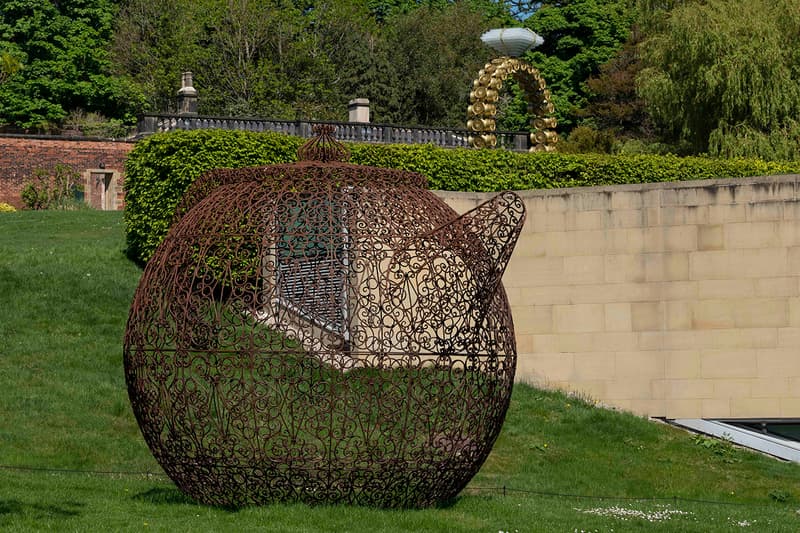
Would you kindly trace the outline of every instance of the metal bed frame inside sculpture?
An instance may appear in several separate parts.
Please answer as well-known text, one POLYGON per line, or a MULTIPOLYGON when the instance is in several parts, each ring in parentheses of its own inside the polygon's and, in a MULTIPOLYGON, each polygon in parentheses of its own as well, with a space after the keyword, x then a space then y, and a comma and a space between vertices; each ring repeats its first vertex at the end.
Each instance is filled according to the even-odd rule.
POLYGON ((168 235, 146 267, 132 303, 124 344, 125 374, 132 406, 146 441, 159 463, 180 489, 201 503, 236 506, 283 501, 318 503, 353 503, 384 507, 424 507, 450 500, 467 484, 485 460, 501 428, 510 399, 517 355, 512 321, 501 278, 524 221, 524 205, 516 194, 506 192, 460 216, 425 188, 427 179, 416 173, 348 164, 346 150, 332 139, 331 128, 321 127, 318 138, 301 147, 299 163, 252 168, 214 170, 200 177, 183 197, 168 235))

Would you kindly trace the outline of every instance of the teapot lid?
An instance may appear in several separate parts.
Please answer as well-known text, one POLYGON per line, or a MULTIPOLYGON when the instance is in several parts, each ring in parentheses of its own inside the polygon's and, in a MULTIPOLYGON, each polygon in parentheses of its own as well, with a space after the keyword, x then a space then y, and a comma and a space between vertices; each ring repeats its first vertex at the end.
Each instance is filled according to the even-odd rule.
POLYGON ((306 142, 297 150, 298 160, 303 161, 319 161, 325 163, 333 161, 346 162, 350 159, 350 153, 343 144, 336 140, 334 134, 336 127, 330 124, 317 124, 312 127, 312 132, 317 135, 306 142))

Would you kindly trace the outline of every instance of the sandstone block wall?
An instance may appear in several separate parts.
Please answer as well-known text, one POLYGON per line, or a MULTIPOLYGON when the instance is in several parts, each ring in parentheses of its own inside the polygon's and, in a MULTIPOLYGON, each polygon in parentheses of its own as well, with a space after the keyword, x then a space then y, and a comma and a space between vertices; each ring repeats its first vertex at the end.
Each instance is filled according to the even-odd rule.
POLYGON ((36 169, 52 169, 59 164, 68 165, 81 174, 86 199, 95 207, 101 209, 122 209, 124 204, 123 187, 123 171, 124 161, 134 144, 129 142, 101 141, 63 137, 46 137, 3 135, 0 139, 0 202, 6 202, 18 208, 24 207, 20 195, 26 181, 36 169))
MULTIPOLYGON (((800 175, 789 176, 522 192, 529 213, 523 232, 503 280, 513 309, 519 354, 518 378, 542 385, 584 392, 603 402, 646 415, 673 418, 759 418, 800 417, 800 175)), ((487 194, 440 192, 441 196, 460 213, 491 197, 487 194)))

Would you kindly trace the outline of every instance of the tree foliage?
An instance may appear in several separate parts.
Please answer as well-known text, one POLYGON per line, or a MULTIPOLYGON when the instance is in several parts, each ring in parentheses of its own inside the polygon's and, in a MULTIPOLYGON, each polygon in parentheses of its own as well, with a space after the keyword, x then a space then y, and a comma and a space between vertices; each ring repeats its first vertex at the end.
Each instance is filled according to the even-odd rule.
POLYGON ((599 73, 600 66, 613 58, 629 38, 635 15, 627 0, 583 0, 561 1, 552 0, 544 2, 525 22, 525 26, 544 37, 544 44, 527 54, 528 60, 541 71, 553 96, 560 129, 568 129, 580 122, 580 110, 587 105, 589 93, 585 83, 588 78, 599 73))
MULTIPOLYGON (((173 112, 181 72, 191 70, 200 96, 198 112, 207 115, 259 116, 268 118, 345 120, 348 100, 368 97, 373 122, 436 126, 463 127, 472 79, 494 53, 478 41, 488 28, 522 24, 543 36, 546 42, 525 57, 541 72, 553 96, 561 135, 582 126, 571 139, 574 150, 613 143, 615 138, 657 148, 718 155, 794 159, 800 154, 800 0, 155 0, 0 0, 0 126, 43 132, 83 120, 122 132, 138 112, 173 112)), ((526 130, 530 119, 524 95, 510 78, 497 106, 498 129, 526 130)))
POLYGON ((492 52, 480 43, 480 35, 489 28, 491 21, 484 19, 480 11, 464 2, 441 8, 423 6, 410 13, 399 16, 395 19, 389 40, 393 63, 401 84, 401 93, 404 97, 400 117, 402 122, 412 124, 463 127, 466 119, 466 111, 473 80, 480 69, 490 58, 492 52))
POLYGON ((21 62, 13 55, 9 52, 0 52, 0 85, 7 79, 22 68, 21 62))
POLYGON ((181 79, 181 72, 187 70, 198 70, 199 64, 208 54, 201 41, 207 13, 201 2, 190 2, 170 0, 127 0, 122 2, 115 24, 111 47, 111 56, 116 72, 133 79, 145 96, 145 104, 140 111, 166 111, 171 109, 177 88, 175 84, 181 79))
POLYGON ((385 28, 366 5, 356 0, 338 0, 318 3, 314 15, 314 26, 315 36, 322 50, 333 51, 330 55, 330 60, 336 74, 330 82, 335 91, 329 96, 336 100, 327 104, 341 113, 343 103, 355 98, 367 98, 370 102, 372 122, 397 123, 401 121, 401 98, 402 84, 394 62, 390 43, 386 36, 385 28))
POLYGON ((644 101, 636 92, 636 79, 642 68, 637 52, 637 42, 634 37, 626 43, 618 53, 607 62, 600 66, 599 73, 586 81, 586 86, 589 92, 588 105, 578 113, 599 130, 608 130, 620 138, 652 138, 654 133, 649 115, 646 110, 644 101))
POLYGON ((68 2, 53 2, 49 0, 5 0, 0 3, 0 46, 6 79, 0 86, 0 123, 33 130, 48 130, 58 125, 71 110, 80 109, 96 112, 111 117, 133 116, 140 103, 137 92, 123 79, 111 74, 111 65, 108 55, 108 44, 112 34, 115 5, 109 0, 75 0, 68 2))
POLYGON ((709 151, 721 155, 756 155, 787 158, 796 157, 800 146, 800 128, 796 122, 800 113, 800 6, 800 0, 709 0, 677 3, 667 14, 661 13, 658 23, 640 46, 645 67, 638 77, 639 93, 646 101, 648 110, 669 140, 689 142, 697 152, 709 151))
POLYGON ((478 37, 504 10, 491 0, 366 2, 358 0, 174 0, 128 0, 123 3, 114 40, 114 56, 121 72, 129 73, 143 88, 154 111, 169 111, 181 70, 192 70, 200 95, 199 112, 203 114, 249 115, 282 118, 346 119, 346 102, 357 97, 370 99, 373 121, 434 125, 463 126, 471 79, 489 55, 478 37))
POLYGON ((201 97, 198 111, 203 114, 248 115, 286 118, 346 119, 346 103, 353 98, 369 98, 374 121, 462 125, 471 77, 486 54, 478 39, 491 17, 485 13, 499 10, 498 5, 488 0, 418 2, 413 0, 362 2, 358 0, 291 1, 287 0, 128 0, 123 3, 114 40, 114 56, 122 72, 129 73, 143 88, 154 111, 167 111, 171 106, 181 70, 192 70, 201 97), (492 8, 485 10, 474 7, 479 3, 492 8))
MULTIPOLYGON (((200 114, 345 120, 348 100, 368 97, 374 122, 463 127, 471 84, 478 71, 494 53, 480 42, 479 37, 488 28, 515 25, 514 15, 546 37, 545 49, 531 56, 552 88, 563 129, 580 121, 578 111, 587 104, 586 79, 619 48, 631 26, 627 0, 530 1, 526 0, 240 0, 76 0, 67 3, 43 0, 0 0, 0 83, 0 121, 31 129, 50 129, 71 117, 101 115, 118 119, 141 112, 173 112, 181 72, 191 70, 200 96, 200 114)), ((510 90, 503 94, 498 117, 502 129, 527 129, 528 117, 523 95, 510 79, 510 90)))

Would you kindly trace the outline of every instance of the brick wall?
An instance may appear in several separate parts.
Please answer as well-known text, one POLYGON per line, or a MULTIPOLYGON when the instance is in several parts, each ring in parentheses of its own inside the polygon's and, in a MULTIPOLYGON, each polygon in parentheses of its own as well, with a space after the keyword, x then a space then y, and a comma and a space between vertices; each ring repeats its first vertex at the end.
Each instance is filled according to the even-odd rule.
POLYGON ((85 189, 86 199, 95 198, 98 204, 94 207, 121 209, 124 203, 123 192, 123 165, 127 155, 134 145, 129 142, 99 141, 76 138, 1 135, 0 140, 0 202, 9 203, 19 208, 23 206, 20 194, 26 180, 38 168, 51 169, 60 164, 68 165, 81 174, 85 189))
MULTIPOLYGON (((672 418, 800 418, 800 175, 788 176, 522 192, 528 211, 526 224, 503 280, 513 312, 519 355, 517 379, 585 393, 604 402, 645 415, 672 418)), ((458 211, 463 213, 491 195, 441 192, 441 196, 458 211)))

